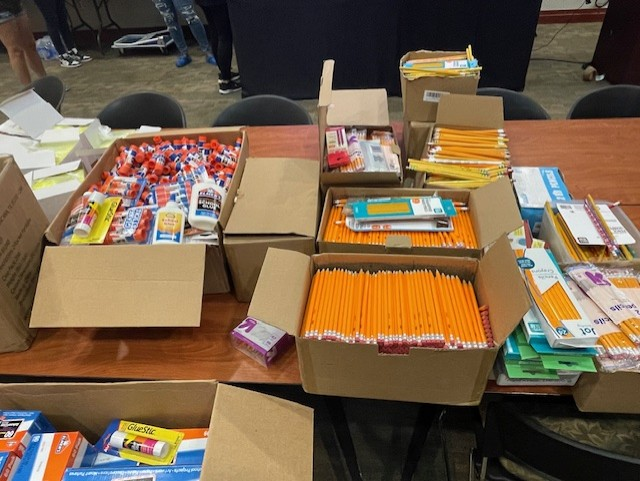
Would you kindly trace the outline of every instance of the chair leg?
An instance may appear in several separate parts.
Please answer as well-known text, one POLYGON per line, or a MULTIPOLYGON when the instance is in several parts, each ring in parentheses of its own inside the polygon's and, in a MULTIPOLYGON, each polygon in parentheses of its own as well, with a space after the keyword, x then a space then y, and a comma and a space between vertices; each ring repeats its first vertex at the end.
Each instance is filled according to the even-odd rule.
POLYGON ((342 398, 334 396, 324 396, 324 400, 330 416, 336 436, 352 480, 355 481, 362 481, 361 473, 357 458, 353 441, 342 402, 342 398))
POLYGON ((416 469, 429 431, 436 415, 442 407, 429 404, 421 404, 418 413, 414 426, 411 440, 409 445, 405 462, 401 478, 402 481, 411 481, 416 469))

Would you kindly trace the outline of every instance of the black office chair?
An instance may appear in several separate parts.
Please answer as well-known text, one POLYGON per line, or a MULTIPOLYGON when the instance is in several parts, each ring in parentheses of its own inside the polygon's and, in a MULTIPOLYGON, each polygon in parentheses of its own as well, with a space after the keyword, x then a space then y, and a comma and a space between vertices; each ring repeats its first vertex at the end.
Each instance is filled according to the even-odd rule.
POLYGON ((48 103, 50 104, 59 112, 61 111, 61 107, 65 96, 65 87, 61 79, 52 75, 48 75, 34 81, 25 88, 25 90, 32 89, 42 98, 48 103))
POLYGON ((213 127, 222 126, 243 125, 256 126, 279 125, 309 125, 313 123, 312 119, 308 112, 297 103, 287 98, 275 95, 258 95, 245 98, 231 105, 223 110, 213 122, 213 127))
POLYGON ((137 129, 142 125, 146 125, 167 128, 186 128, 186 118, 182 107, 179 102, 172 97, 158 92, 139 92, 122 96, 114 100, 104 107, 97 117, 103 125, 118 129, 137 129))
POLYGON ((589 92, 577 100, 570 109, 567 115, 567 119, 615 118, 636 117, 640 117, 640 86, 632 85, 613 85, 589 92))
POLYGON ((519 481, 533 479, 555 479, 565 481, 640 481, 640 434, 638 430, 640 423, 636 417, 621 415, 595 415, 579 413, 572 402, 554 402, 521 402, 509 401, 488 403, 483 430, 478 431, 477 448, 473 454, 471 467, 478 479, 497 481, 519 481))
POLYGON ((523 93, 502 88, 494 87, 486 87, 477 89, 477 95, 490 96, 498 96, 503 98, 504 116, 504 120, 548 120, 550 117, 546 110, 534 100, 523 93))

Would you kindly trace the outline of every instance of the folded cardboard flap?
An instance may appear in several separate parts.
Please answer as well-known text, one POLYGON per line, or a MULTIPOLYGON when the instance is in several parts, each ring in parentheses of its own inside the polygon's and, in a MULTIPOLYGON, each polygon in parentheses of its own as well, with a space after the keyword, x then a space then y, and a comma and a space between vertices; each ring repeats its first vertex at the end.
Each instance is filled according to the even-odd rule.
POLYGON ((318 167, 316 161, 307 159, 285 158, 248 158, 242 179, 238 189, 234 206, 225 230, 225 235, 259 234, 263 235, 274 234, 288 234, 315 237, 318 212, 318 167))
POLYGON ((273 248, 269 248, 267 252, 249 308, 248 315, 279 328, 294 336, 298 335, 301 321, 304 315, 308 293, 311 285, 312 271, 312 264, 309 256, 298 252, 273 248))
POLYGON ((35 334, 28 326, 42 254, 43 234, 47 225, 47 220, 44 214, 20 170, 12 157, 0 155, 0 299, 2 306, 0 313, 0 352, 22 351, 28 348, 35 334))
POLYGON ((503 101, 501 97, 452 94, 441 97, 439 105, 436 120, 436 126, 481 129, 500 129, 504 128, 504 120, 503 101))
POLYGON ((201 479, 255 480, 274 479, 296 481, 313 479, 313 410, 285 400, 231 386, 219 385, 214 405, 206 451, 206 457, 201 479))
POLYGON ((46 247, 31 318, 31 327, 196 327, 200 325, 206 246, 193 244, 178 246, 120 246, 46 247), (140 297, 153 299, 141 308, 140 297))
POLYGON ((504 234, 508 234, 522 225, 522 221, 515 196, 509 179, 504 177, 472 191, 469 196, 469 206, 473 226, 479 245, 485 247, 491 244, 504 234))
POLYGON ((515 328, 531 306, 528 294, 507 237, 503 234, 487 251, 480 262, 474 283, 474 287, 480 304, 486 304, 489 308, 489 318, 494 339, 497 345, 501 345, 515 328))
POLYGON ((114 419, 127 419, 170 428, 201 427, 209 425, 218 382, 214 381, 198 381, 166 381, 99 383, 30 383, 0 384, 0 405, 5 409, 39 410, 44 412, 47 417, 58 431, 81 431, 90 442, 95 443, 109 423, 114 419))

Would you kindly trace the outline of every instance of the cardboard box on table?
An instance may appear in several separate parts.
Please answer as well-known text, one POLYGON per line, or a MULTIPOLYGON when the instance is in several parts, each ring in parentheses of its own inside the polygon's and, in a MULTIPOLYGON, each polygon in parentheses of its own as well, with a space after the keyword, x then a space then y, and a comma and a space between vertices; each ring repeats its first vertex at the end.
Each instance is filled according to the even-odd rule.
POLYGON ((367 254, 321 254, 310 257, 299 253, 275 249, 269 249, 249 310, 249 315, 285 330, 295 336, 303 387, 307 393, 455 405, 477 405, 480 401, 499 348, 456 350, 412 347, 407 355, 391 355, 378 353, 378 346, 371 344, 352 344, 301 338, 300 331, 313 274, 317 269, 339 267, 348 269, 377 271, 383 269, 399 270, 436 269, 443 273, 454 274, 472 281, 479 303, 488 305, 494 338, 501 345, 531 305, 507 239, 503 235, 482 259, 424 256, 410 256, 367 254))
MULTIPOLYGON (((329 171, 326 162, 326 147, 325 132, 327 127, 338 126, 364 128, 375 128, 375 130, 394 131, 389 124, 387 93, 385 89, 350 89, 336 90, 332 89, 335 60, 326 60, 323 65, 318 104, 318 122, 321 168, 320 181, 323 190, 331 186, 360 185, 381 185, 398 186, 402 184, 403 175, 392 172, 367 172, 345 173, 337 171, 329 171)), ((398 155, 402 170, 402 162, 400 149, 398 145, 393 151, 398 155)))
POLYGON ((275 479, 295 481, 312 479, 313 467, 313 413, 312 409, 281 399, 212 381, 159 381, 153 382, 0 384, 0 405, 8 409, 41 410, 59 431, 79 430, 91 443, 95 443, 112 419, 125 419, 168 428, 209 427, 209 431, 202 472, 201 480, 228 479, 256 480, 275 479))
POLYGON ((640 373, 631 372, 602 373, 583 373, 577 383, 572 389, 574 399, 579 409, 584 412, 596 412, 619 413, 640 414, 640 373))
POLYGON ((47 219, 13 158, 9 156, 0 156, 0 297, 2 304, 0 311, 0 352, 23 351, 29 347, 35 335, 35 330, 29 328, 29 321, 41 262, 43 246, 43 235, 47 227, 47 219))
MULTIPOLYGON (((573 264, 577 262, 570 254, 565 245, 551 218, 545 210, 542 214, 542 220, 540 229, 539 238, 547 243, 554 256, 559 264, 564 265, 573 264)), ((638 229, 625 213, 623 207, 617 206, 610 207, 612 212, 628 232, 637 242, 632 245, 635 249, 640 248, 640 232, 638 229)), ((562 203, 577 204, 583 205, 583 200, 569 200, 562 203)), ((636 261, 627 261, 619 260, 617 261, 609 261, 615 264, 623 262, 627 263, 631 262, 632 264, 636 261)))
POLYGON ((248 157, 246 161, 246 165, 241 183, 238 189, 235 203, 224 232, 224 245, 233 281, 236 297, 241 302, 247 302, 251 299, 268 247, 275 247, 297 251, 310 255, 315 253, 315 238, 317 227, 319 194, 318 189, 318 165, 316 160, 285 158, 258 158, 248 157))
MULTIPOLYGON (((431 129, 430 124, 436 121, 436 117, 441 99, 450 93, 459 94, 475 95, 478 86, 479 76, 461 77, 422 77, 411 80, 407 78, 400 72, 403 107, 405 152, 408 158, 416 158, 421 154, 431 129)), ((445 54, 464 54, 464 52, 449 52, 421 50, 406 53, 400 60, 401 67, 407 60, 439 57, 445 54)))
MULTIPOLYGON (((425 144, 422 145, 422 150, 418 158, 428 158, 428 147, 427 143, 430 139, 434 128, 439 127, 444 127, 460 129, 504 129, 503 99, 499 97, 451 94, 442 97, 433 126, 426 134, 425 144)), ((415 172, 415 185, 419 187, 424 183, 425 173, 415 172)), ((417 145, 412 149, 418 149, 417 145)))
POLYGON ((494 242, 501 236, 515 230, 522 223, 510 182, 506 177, 476 190, 465 190, 382 188, 330 188, 326 194, 323 212, 318 233, 318 247, 320 253, 385 253, 427 255, 441 255, 480 258, 485 248, 494 242), (398 232, 388 237, 385 245, 356 244, 328 242, 324 240, 324 234, 328 226, 331 207, 336 199, 367 197, 422 196, 436 194, 445 198, 467 203, 472 225, 479 245, 477 249, 422 247, 412 246, 410 237, 398 232))
MULTIPOLYGON (((232 206, 231 202, 225 202, 221 212, 218 229, 219 245, 213 246, 186 244, 175 246, 150 245, 80 246, 49 246, 45 248, 31 319, 30 327, 198 327, 200 323, 203 290, 207 293, 227 292, 230 286, 223 253, 221 231, 229 217, 232 206)), ((56 245, 60 240, 74 201, 101 177, 102 172, 112 167, 120 146, 153 141, 153 135, 138 135, 114 141, 50 225, 45 234, 48 241, 56 245)), ((194 129, 164 131, 158 134, 166 140, 203 135, 217 138, 220 142, 233 144, 238 136, 243 136, 243 143, 248 140, 239 129, 194 129)), ((227 198, 233 200, 244 168, 245 154, 243 148, 227 198)))

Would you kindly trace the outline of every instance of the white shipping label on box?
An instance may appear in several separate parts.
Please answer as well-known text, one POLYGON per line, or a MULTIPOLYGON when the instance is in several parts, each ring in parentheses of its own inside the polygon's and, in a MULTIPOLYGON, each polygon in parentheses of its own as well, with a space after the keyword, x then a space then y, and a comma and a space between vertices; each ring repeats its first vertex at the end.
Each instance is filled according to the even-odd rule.
POLYGON ((438 103, 440 102, 440 98, 444 95, 448 94, 448 92, 439 91, 425 90, 423 94, 423 102, 438 103))

